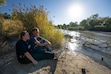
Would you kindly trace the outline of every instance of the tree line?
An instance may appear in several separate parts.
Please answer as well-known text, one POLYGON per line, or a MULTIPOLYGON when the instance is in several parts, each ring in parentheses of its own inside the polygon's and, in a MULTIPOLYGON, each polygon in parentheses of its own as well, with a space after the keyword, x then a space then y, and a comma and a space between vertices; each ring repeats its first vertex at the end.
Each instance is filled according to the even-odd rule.
POLYGON ((61 24, 63 25, 60 24, 56 26, 57 28, 71 30, 83 30, 96 31, 103 31, 110 32, 111 30, 111 17, 99 17, 99 14, 96 14, 92 15, 86 19, 82 20, 79 24, 76 22, 71 22, 68 24, 61 24))

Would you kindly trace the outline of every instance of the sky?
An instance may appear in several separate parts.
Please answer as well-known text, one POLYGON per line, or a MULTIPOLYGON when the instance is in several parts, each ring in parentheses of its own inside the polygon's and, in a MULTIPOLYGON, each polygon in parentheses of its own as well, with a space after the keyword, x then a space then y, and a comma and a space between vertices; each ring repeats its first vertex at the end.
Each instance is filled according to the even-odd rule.
POLYGON ((0 12, 4 13, 8 13, 11 14, 11 11, 10 11, 12 7, 13 3, 15 5, 19 5, 19 3, 24 4, 27 6, 30 6, 30 4, 35 5, 36 5, 37 8, 39 5, 43 5, 47 10, 49 12, 48 15, 49 20, 52 20, 55 25, 62 24, 69 24, 71 22, 78 22, 78 23, 82 21, 83 19, 87 19, 89 17, 94 14, 99 14, 100 17, 109 17, 107 16, 111 17, 111 0, 5 0, 7 1, 6 4, 2 5, 1 9, 0 7, 0 12))

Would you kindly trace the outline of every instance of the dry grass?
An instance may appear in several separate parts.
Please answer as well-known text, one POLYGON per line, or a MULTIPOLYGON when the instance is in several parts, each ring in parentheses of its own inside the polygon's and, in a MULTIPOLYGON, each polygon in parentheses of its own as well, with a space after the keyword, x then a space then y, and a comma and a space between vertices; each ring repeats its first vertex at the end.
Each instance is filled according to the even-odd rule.
POLYGON ((18 21, 13 21, 5 20, 2 25, 2 34, 7 36, 12 35, 17 35, 23 30, 23 26, 22 22, 18 21))

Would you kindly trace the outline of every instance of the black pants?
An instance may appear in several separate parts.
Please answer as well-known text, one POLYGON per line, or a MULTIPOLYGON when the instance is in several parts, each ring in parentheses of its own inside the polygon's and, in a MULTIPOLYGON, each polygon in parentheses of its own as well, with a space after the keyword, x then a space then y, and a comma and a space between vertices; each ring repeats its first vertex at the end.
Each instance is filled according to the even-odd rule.
POLYGON ((40 61, 40 60, 53 59, 54 57, 54 53, 44 52, 46 53, 41 53, 39 54, 35 53, 31 53, 32 56, 35 60, 40 61))
POLYGON ((32 62, 26 57, 21 58, 18 56, 17 55, 17 59, 19 63, 24 64, 28 64, 32 62))
MULTIPOLYGON (((54 53, 46 52, 38 54, 38 53, 29 52, 35 60, 39 61, 49 59, 53 59, 54 57, 54 53)), ((26 57, 21 58, 17 57, 18 61, 22 64, 28 64, 32 62, 25 56, 26 57)))

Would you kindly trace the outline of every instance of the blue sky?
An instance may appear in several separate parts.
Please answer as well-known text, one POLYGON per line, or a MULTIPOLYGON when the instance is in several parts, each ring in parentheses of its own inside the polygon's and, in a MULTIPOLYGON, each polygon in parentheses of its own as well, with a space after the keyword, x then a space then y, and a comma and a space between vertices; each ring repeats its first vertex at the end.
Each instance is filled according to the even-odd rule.
POLYGON ((38 7, 39 5, 43 5, 49 12, 49 19, 52 20, 55 25, 59 24, 63 24, 65 23, 67 24, 71 22, 72 20, 72 22, 76 22, 77 21, 78 23, 84 19, 87 19, 85 18, 89 17, 94 14, 98 13, 99 15, 99 16, 103 17, 107 17, 107 16, 111 17, 111 0, 7 0, 6 4, 4 5, 0 8, 0 12, 4 13, 8 12, 6 13, 12 13, 8 10, 10 9, 11 10, 13 4, 18 5, 19 3, 24 4, 27 6, 30 6, 30 2, 32 5, 36 5, 38 7))

